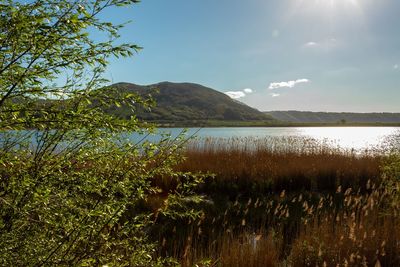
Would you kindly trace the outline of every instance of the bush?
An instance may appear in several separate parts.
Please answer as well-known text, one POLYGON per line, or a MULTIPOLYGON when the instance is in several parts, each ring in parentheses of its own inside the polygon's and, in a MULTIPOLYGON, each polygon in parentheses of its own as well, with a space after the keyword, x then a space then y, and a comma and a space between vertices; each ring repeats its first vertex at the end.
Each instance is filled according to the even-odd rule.
POLYGON ((51 1, 16 1, 8 0, 1 4, 0 17, 2 47, 0 71, 0 177, 0 266, 96 266, 108 264, 114 266, 156 266, 164 263, 154 256, 155 244, 147 237, 155 215, 160 213, 196 216, 197 212, 183 209, 173 210, 187 196, 193 197, 192 187, 197 184, 187 180, 165 197, 176 205, 162 206, 156 211, 140 209, 140 204, 154 194, 160 193, 160 189, 152 184, 153 177, 167 178, 181 175, 171 169, 180 160, 179 151, 185 141, 181 136, 173 140, 166 136, 157 144, 146 142, 133 143, 123 139, 121 132, 139 132, 144 137, 154 129, 134 118, 123 120, 103 111, 123 107, 134 112, 139 107, 148 107, 152 101, 105 86, 107 81, 101 78, 110 56, 129 56, 139 49, 135 44, 114 44, 121 26, 103 20, 98 17, 104 10, 134 4, 137 0, 51 1), (98 36, 106 36, 111 38, 103 40, 98 36))

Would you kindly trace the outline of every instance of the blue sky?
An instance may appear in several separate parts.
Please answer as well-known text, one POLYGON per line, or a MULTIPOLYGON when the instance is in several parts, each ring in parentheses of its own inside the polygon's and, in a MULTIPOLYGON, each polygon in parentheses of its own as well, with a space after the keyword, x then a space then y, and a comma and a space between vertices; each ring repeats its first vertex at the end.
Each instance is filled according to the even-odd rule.
POLYGON ((121 41, 135 43, 145 48, 133 58, 113 60, 106 74, 114 82, 130 82, 140 84, 153 84, 161 81, 194 82, 225 92, 245 103, 260 110, 289 110, 379 112, 400 112, 400 1, 395 0, 238 0, 144 0, 139 4, 127 8, 111 10, 104 15, 116 22, 133 21, 121 31, 121 41))

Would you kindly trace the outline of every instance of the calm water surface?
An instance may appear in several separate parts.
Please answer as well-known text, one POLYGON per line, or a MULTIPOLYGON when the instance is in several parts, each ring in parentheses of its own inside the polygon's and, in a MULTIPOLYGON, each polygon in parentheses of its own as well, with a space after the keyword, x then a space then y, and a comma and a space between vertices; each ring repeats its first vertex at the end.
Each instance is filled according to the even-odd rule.
MULTIPOLYGON (((187 136, 194 135, 198 138, 245 138, 243 137, 252 138, 287 137, 298 137, 311 138, 328 144, 336 147, 340 147, 346 149, 354 149, 359 150, 370 149, 378 147, 386 146, 388 142, 400 141, 400 127, 241 127, 235 128, 227 127, 225 128, 188 128, 187 136)), ((173 136, 177 135, 184 129, 180 128, 162 128, 158 131, 165 133, 169 133, 173 136)))
MULTIPOLYGON (((191 128, 187 129, 186 136, 190 137, 193 136, 201 140, 208 138, 228 139, 233 138, 242 139, 286 138, 305 138, 314 140, 336 148, 361 150, 378 148, 386 150, 389 144, 394 145, 400 150, 400 127, 235 127, 222 127, 220 128, 191 128)), ((161 133, 167 133, 174 137, 180 134, 184 128, 159 128, 157 133, 147 137, 144 139, 154 142, 161 140, 161 133)), ((136 133, 124 133, 122 138, 136 143, 143 139, 143 136, 136 133)), ((31 138, 33 145, 37 144, 37 140, 40 136, 40 132, 22 131, 22 134, 26 132, 27 136, 31 138)), ((0 146, 4 145, 4 137, 0 132, 0 146)))

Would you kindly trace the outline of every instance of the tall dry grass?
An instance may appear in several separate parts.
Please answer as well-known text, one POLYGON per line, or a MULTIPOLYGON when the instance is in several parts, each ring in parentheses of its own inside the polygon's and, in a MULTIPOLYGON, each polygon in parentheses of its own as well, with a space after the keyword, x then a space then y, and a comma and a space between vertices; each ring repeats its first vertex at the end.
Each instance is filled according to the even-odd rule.
POLYGON ((384 188, 380 187, 372 190, 370 194, 355 194, 347 193, 344 200, 344 206, 338 213, 326 213, 320 221, 315 220, 315 215, 311 214, 308 225, 303 225, 300 235, 294 240, 288 259, 292 267, 313 266, 400 266, 400 217, 398 211, 400 207, 398 202, 393 203, 393 195, 384 188))
MULTIPOLYGON (((182 266, 225 266, 229 267, 234 266, 252 267, 257 266, 291 266, 295 267, 312 266, 400 266, 400 206, 398 202, 392 203, 393 195, 383 187, 374 187, 370 185, 366 185, 370 189, 369 193, 355 192, 349 189, 342 191, 340 186, 334 194, 343 197, 342 207, 338 208, 334 206, 332 196, 321 196, 316 205, 299 196, 292 198, 291 203, 300 202, 303 213, 299 227, 298 232, 292 232, 293 238, 289 241, 285 236, 287 229, 284 222, 299 219, 291 217, 290 207, 284 204, 278 205, 274 210, 274 215, 278 223, 266 225, 262 224, 244 225, 245 216, 241 215, 241 226, 235 230, 233 226, 214 225, 214 230, 223 229, 221 235, 206 243, 194 242, 187 243, 185 247, 185 254, 175 255, 181 259, 182 266), (203 259, 209 259, 209 265, 200 265, 203 259)), ((198 236, 197 232, 193 230, 191 238, 198 236)), ((255 208, 249 204, 248 208, 255 208)))
MULTIPOLYGON (((182 266, 241 266, 245 267, 264 266, 400 266, 400 205, 398 196, 400 189, 399 180, 385 181, 391 178, 383 174, 382 162, 386 157, 374 151, 363 151, 362 153, 334 148, 309 139, 286 139, 206 140, 202 143, 192 143, 185 152, 186 159, 177 166, 178 171, 198 171, 214 173, 200 190, 209 201, 202 207, 204 214, 201 219, 185 221, 164 221, 160 217, 158 223, 160 227, 157 237, 163 245, 161 255, 172 256, 179 260, 182 266)), ((176 182, 167 181, 157 181, 165 191, 172 190, 176 182)))
POLYGON ((267 235, 266 233, 253 233, 243 232, 239 234, 224 233, 221 237, 205 247, 196 247, 188 248, 182 259, 181 264, 183 267, 194 266, 212 266, 235 267, 240 267, 244 266, 249 267, 274 267, 279 266, 279 250, 277 247, 278 244, 272 239, 271 235, 267 235))
POLYGON ((380 179, 380 170, 381 156, 373 151, 367 151, 359 152, 332 147, 325 143, 320 143, 312 139, 300 138, 275 138, 257 139, 247 138, 245 139, 207 139, 200 142, 194 142, 190 144, 185 152, 186 159, 176 168, 183 171, 194 171, 209 172, 215 174, 215 179, 207 181, 204 188, 205 192, 216 191, 225 191, 230 194, 236 195, 239 193, 253 195, 258 190, 263 192, 268 191, 276 192, 284 190, 289 191, 335 191, 339 184, 346 188, 363 188, 368 180, 378 183, 380 179))

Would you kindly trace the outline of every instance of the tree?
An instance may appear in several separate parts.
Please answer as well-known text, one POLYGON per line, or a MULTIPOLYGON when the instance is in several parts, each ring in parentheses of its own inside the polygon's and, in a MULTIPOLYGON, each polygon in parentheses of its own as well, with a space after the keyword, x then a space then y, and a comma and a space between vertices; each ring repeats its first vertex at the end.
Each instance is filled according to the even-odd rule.
POLYGON ((112 265, 133 266, 157 265, 161 263, 153 254, 155 244, 149 240, 147 233, 155 215, 143 204, 153 194, 161 191, 154 183, 154 177, 160 177, 177 180, 178 184, 168 195, 169 205, 160 206, 156 212, 175 216, 196 216, 196 212, 184 210, 179 204, 179 212, 174 212, 174 205, 187 196, 193 196, 194 202, 199 200, 191 190, 202 180, 190 174, 184 175, 173 171, 173 166, 181 159, 179 152, 185 140, 182 135, 173 140, 167 136, 155 145, 144 139, 154 128, 133 118, 123 120, 102 112, 108 108, 128 107, 133 110, 151 105, 152 101, 105 86, 107 82, 102 76, 111 56, 130 56, 141 48, 133 44, 115 44, 121 26, 100 19, 99 15, 106 9, 135 4, 137 0, 47 1, 35 0, 26 2, 7 0, 0 3, 0 126, 1 130, 0 155, 0 266, 88 266, 108 264, 112 265), (122 132, 140 132, 144 138, 134 143, 123 138, 122 132), (106 41, 99 41, 98 35, 108 37, 106 41))
MULTIPOLYGON (((133 4, 137 0, 55 1, 31 1, 27 4, 16 1, 2 1, 0 24, 1 28, 0 39, 1 52, 0 57, 0 128, 5 129, 43 127, 50 125, 54 128, 67 124, 72 119, 75 128, 78 116, 81 123, 80 127, 84 127, 87 122, 94 123, 92 114, 99 110, 93 107, 86 114, 77 112, 87 107, 94 94, 105 104, 109 104, 116 99, 108 99, 106 94, 101 95, 101 90, 93 91, 106 82, 101 76, 108 62, 109 56, 130 56, 141 48, 136 45, 130 44, 114 45, 114 41, 118 38, 118 30, 124 25, 115 25, 110 22, 101 20, 97 17, 105 10, 112 7, 133 4), (60 109, 60 101, 47 102, 47 105, 41 104, 40 100, 49 98, 56 99, 74 99, 67 103, 70 119, 56 117, 60 113, 66 113, 66 108, 60 109), (94 41, 93 35, 100 35, 109 36, 105 41, 94 41)), ((94 122, 104 124, 107 120, 94 122)))

